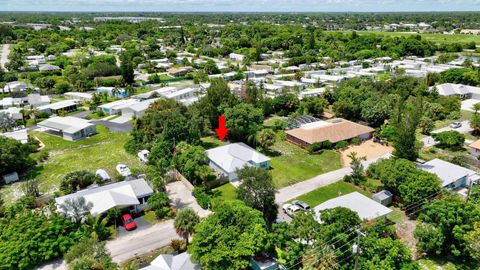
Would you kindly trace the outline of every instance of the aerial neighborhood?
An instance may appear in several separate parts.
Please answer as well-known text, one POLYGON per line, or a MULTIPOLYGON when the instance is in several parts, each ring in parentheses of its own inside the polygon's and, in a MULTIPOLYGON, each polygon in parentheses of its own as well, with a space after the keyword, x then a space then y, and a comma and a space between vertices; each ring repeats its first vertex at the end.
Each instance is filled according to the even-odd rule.
MULTIPOLYGON (((52 269, 91 270, 135 269, 152 270, 311 270, 316 269, 369 270, 480 269, 480 17, 478 12, 426 13, 235 13, 79 12, 38 13, 2 11, 0 6, 0 201, 0 270, 52 269)), ((124 10, 133 3, 145 5, 144 1, 128 1, 124 10)))

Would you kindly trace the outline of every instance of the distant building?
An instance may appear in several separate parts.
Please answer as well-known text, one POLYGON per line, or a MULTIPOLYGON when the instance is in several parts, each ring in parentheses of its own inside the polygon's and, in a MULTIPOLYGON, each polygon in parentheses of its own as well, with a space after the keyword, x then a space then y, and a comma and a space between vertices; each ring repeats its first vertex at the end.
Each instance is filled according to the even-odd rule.
POLYGON ((249 166, 261 167, 266 169, 270 168, 270 159, 247 145, 243 143, 233 143, 227 145, 207 150, 206 154, 209 160, 209 166, 223 176, 228 178, 231 181, 237 180, 237 176, 236 171, 244 167, 249 166))
POLYGON ((7 114, 12 118, 15 120, 22 120, 23 118, 23 114, 21 112, 20 108, 14 107, 9 107, 9 108, 2 110, 0 110, 0 112, 6 113, 7 114))
POLYGON ((105 93, 110 97, 123 98, 128 97, 128 94, 126 90, 122 88, 108 87, 99 87, 95 90, 98 94, 105 93))
POLYGON ((96 133, 96 129, 95 125, 86 120, 79 118, 69 116, 67 117, 53 117, 38 123, 39 127, 44 129, 45 132, 62 137, 66 140, 73 141, 81 139, 92 135, 96 133))
POLYGON ((180 77, 184 76, 189 72, 193 70, 194 70, 194 68, 190 66, 184 66, 186 67, 172 68, 168 69, 168 74, 175 77, 180 77))
POLYGON ((18 129, 20 130, 15 130, 10 132, 0 133, 0 136, 6 137, 12 139, 14 139, 22 143, 23 144, 28 143, 28 136, 27 129, 18 129))
POLYGON ((124 100, 119 100, 104 104, 100 106, 98 106, 97 110, 101 110, 102 111, 106 114, 113 115, 122 113, 122 110, 140 102, 139 100, 135 99, 122 99, 124 100))
POLYGON ((245 57, 244 55, 235 53, 230 53, 229 55, 229 59, 236 62, 243 62, 243 61, 245 57))
POLYGON ((62 111, 65 112, 69 112, 74 111, 76 110, 78 106, 79 100, 75 99, 71 99, 67 100, 64 100, 49 104, 41 106, 40 106, 36 109, 40 112, 51 114, 60 114, 58 113, 62 111))
POLYGON ((68 92, 64 93, 64 95, 66 98, 73 99, 81 100, 82 102, 86 102, 91 101, 93 96, 91 93, 79 92, 68 92))
POLYGON ((461 99, 466 99, 471 98, 476 99, 480 99, 480 87, 476 87, 467 85, 459 84, 445 83, 443 84, 437 85, 430 88, 431 90, 436 89, 439 95, 444 96, 456 96, 461 99))
POLYGON ((33 88, 31 84, 29 83, 18 81, 13 81, 15 82, 10 82, 5 85, 2 91, 2 89, 0 89, 0 92, 5 92, 5 93, 10 92, 23 92, 28 89, 32 89, 33 88))

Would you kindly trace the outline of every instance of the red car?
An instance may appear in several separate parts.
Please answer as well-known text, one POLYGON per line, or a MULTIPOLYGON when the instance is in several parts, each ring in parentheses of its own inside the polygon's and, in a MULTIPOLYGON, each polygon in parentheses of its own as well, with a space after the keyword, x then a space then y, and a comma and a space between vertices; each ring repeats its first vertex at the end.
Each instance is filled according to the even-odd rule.
POLYGON ((137 228, 137 224, 136 223, 133 219, 130 214, 126 214, 122 215, 122 221, 124 226, 127 231, 129 231, 133 230, 137 228))

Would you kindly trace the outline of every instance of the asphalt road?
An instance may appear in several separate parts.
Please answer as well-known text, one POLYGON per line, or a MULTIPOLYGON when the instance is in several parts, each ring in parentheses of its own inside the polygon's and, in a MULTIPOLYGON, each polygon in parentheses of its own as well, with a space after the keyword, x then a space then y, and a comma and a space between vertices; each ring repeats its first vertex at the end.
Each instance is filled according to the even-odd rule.
POLYGON ((130 132, 133 128, 133 124, 130 122, 122 124, 116 123, 110 121, 100 120, 93 120, 90 122, 107 127, 111 132, 130 132))

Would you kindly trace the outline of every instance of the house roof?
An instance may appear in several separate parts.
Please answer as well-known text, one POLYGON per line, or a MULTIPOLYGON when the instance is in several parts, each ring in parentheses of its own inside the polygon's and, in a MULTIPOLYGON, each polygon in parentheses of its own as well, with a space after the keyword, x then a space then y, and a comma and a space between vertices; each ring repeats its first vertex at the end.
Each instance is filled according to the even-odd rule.
POLYGON ((480 88, 472 86, 460 84, 444 83, 446 84, 442 84, 435 86, 435 87, 440 95, 448 96, 453 95, 463 95, 471 93, 480 93, 480 88))
POLYGON ((442 182, 442 187, 446 186, 454 182, 463 177, 472 175, 477 174, 471 170, 455 164, 439 159, 434 159, 418 166, 418 170, 419 169, 432 173, 438 176, 442 182))
POLYGON ((9 138, 14 139, 24 144, 28 142, 28 136, 27 129, 19 129, 21 130, 17 130, 10 132, 0 133, 0 136, 3 136, 9 138))
POLYGON ((70 100, 66 100, 60 101, 53 103, 41 106, 40 105, 37 109, 41 111, 44 110, 50 109, 51 110, 58 110, 69 107, 77 105, 77 103, 80 101, 76 99, 72 99, 70 100))
POLYGON ((71 134, 75 133, 81 130, 89 127, 95 125, 86 120, 75 117, 69 116, 65 117, 61 117, 57 116, 58 117, 52 117, 39 123, 38 122, 38 126, 60 131, 71 134))
POLYGON ((258 163, 266 162, 270 160, 269 158, 243 143, 233 143, 226 145, 211 149, 206 151, 206 153, 209 159, 224 170, 229 173, 234 172, 238 169, 248 166, 253 165, 249 162, 258 163))
POLYGON ((362 125, 343 119, 334 119, 330 121, 319 121, 302 125, 301 127, 295 129, 289 130, 286 133, 303 141, 310 144, 317 142, 328 141, 334 143, 345 140, 348 140, 361 135, 373 132, 375 130, 367 126, 362 125))
POLYGON ((139 204, 138 198, 141 198, 149 195, 154 192, 144 179, 135 179, 137 180, 124 181, 98 187, 95 187, 79 191, 75 193, 60 197, 55 199, 58 206, 68 199, 72 199, 82 197, 88 202, 91 202, 93 206, 90 212, 93 216, 100 214, 113 208, 120 208, 139 204))
POLYGON ((140 270, 200 270, 201 268, 200 266, 192 262, 190 258, 190 254, 185 252, 177 255, 162 254, 152 261, 150 265, 146 267, 140 270))
POLYGON ((315 207, 314 210, 318 217, 320 218, 320 211, 327 209, 332 209, 338 207, 344 207, 349 209, 357 213, 362 220, 372 220, 381 217, 385 216, 391 212, 392 210, 373 200, 365 196, 358 192, 353 192, 348 194, 331 199, 315 207))
POLYGON ((480 140, 478 140, 468 145, 469 147, 477 150, 480 150, 480 140))

